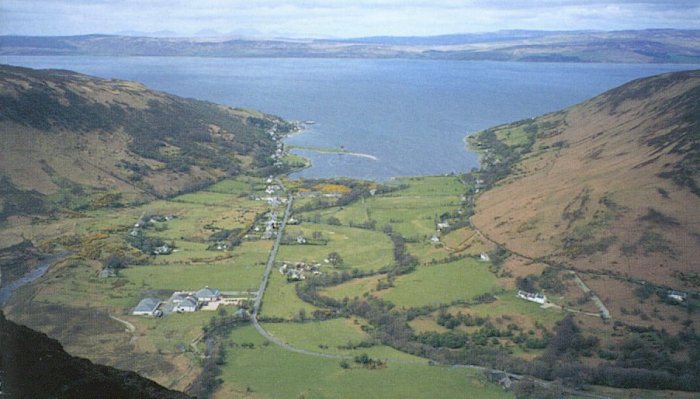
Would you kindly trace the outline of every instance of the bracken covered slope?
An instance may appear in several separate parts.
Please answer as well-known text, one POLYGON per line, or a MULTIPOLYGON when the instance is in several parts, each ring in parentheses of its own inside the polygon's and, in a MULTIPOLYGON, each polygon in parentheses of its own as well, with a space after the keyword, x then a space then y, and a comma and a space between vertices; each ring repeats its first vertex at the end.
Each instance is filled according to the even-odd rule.
POLYGON ((150 90, 139 83, 95 78, 68 71, 38 70, 0 65, 0 203, 0 221, 14 215, 43 213, 56 209, 76 210, 120 205, 134 200, 153 199, 196 187, 226 175, 251 172, 266 173, 273 169, 271 155, 276 149, 274 137, 267 133, 273 129, 283 134, 292 126, 276 117, 184 98, 150 90))
POLYGON ((580 104, 559 112, 484 131, 470 140, 474 146, 492 148, 484 154, 484 163, 497 181, 493 188, 479 195, 473 223, 491 238, 517 253, 573 268, 633 277, 672 287, 697 287, 700 282, 700 190, 698 184, 698 168, 700 164, 700 70, 661 75, 634 81, 580 104))
POLYGON ((131 398, 184 399, 190 397, 183 393, 167 389, 133 372, 119 370, 111 367, 94 364, 88 360, 71 356, 65 352, 59 343, 43 334, 7 320, 0 311, 0 396, 4 395, 13 398, 131 398))

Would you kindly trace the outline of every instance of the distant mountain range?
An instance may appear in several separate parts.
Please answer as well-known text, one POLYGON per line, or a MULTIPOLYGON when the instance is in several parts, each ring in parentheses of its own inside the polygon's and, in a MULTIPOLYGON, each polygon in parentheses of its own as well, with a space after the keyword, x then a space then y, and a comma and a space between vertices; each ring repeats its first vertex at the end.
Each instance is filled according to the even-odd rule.
POLYGON ((650 30, 601 32, 597 31, 532 31, 520 30, 424 37, 373 37, 346 39, 247 39, 230 36, 196 37, 154 37, 125 35, 41 36, 0 36, 0 55, 90 55, 113 56, 194 56, 217 57, 282 57, 337 58, 398 58, 543 62, 610 62, 633 63, 700 63, 700 30, 687 30, 659 29, 650 30))

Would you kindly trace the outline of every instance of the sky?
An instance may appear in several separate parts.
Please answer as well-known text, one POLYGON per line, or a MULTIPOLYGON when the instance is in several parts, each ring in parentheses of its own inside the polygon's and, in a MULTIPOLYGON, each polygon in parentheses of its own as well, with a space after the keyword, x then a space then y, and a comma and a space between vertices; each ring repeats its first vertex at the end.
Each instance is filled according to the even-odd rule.
POLYGON ((424 36, 457 33, 488 32, 512 29, 545 30, 615 30, 661 28, 700 29, 700 1, 696 0, 384 0, 304 0, 290 1, 268 0, 0 0, 0 34, 35 35, 46 36, 100 33, 107 34, 139 34, 193 36, 208 36, 220 34, 265 37, 300 37, 317 38, 328 37, 343 38, 386 35, 395 36, 424 36))

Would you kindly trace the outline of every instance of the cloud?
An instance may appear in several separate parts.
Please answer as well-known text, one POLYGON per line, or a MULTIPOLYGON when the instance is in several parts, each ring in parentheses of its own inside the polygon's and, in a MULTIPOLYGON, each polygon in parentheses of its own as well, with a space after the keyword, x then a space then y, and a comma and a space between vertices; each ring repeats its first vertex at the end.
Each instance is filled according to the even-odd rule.
POLYGON ((277 0, 124 0, 120 1, 100 0, 1 0, 0 5, 0 34, 65 34, 110 33, 130 30, 148 32, 167 30, 188 34, 207 29, 222 32, 246 30, 297 36, 332 36, 341 37, 379 35, 427 35, 508 29, 539 29, 544 30, 669 28, 700 28, 700 5, 697 1, 683 0, 535 0, 531 1, 495 0, 357 0, 350 2, 323 0, 281 1, 277 0))

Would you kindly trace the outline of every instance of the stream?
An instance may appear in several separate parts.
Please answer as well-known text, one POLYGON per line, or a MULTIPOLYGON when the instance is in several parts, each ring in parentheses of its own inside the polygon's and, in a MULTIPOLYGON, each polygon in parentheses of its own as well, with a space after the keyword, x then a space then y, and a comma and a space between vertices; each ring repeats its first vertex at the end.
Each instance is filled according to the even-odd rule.
POLYGON ((47 272, 51 265, 69 255, 69 252, 64 252, 59 254, 51 256, 40 263, 36 268, 19 279, 14 281, 5 287, 0 288, 0 308, 2 308, 9 300, 14 291, 23 286, 36 280, 41 277, 47 272))

